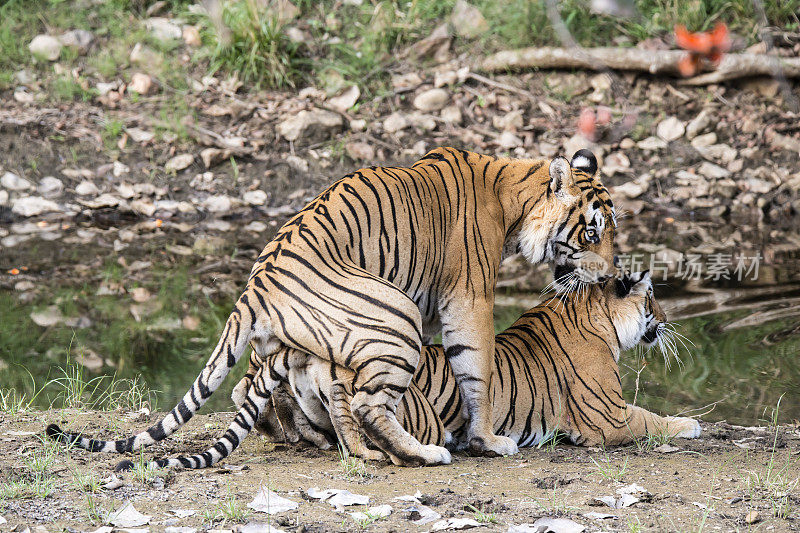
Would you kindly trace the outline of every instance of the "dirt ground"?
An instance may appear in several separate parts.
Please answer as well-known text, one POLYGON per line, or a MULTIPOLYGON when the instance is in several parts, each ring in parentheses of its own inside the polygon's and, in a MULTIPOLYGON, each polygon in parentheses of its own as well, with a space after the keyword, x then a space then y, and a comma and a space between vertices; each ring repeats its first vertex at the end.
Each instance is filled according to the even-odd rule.
MULTIPOLYGON (((108 479, 121 456, 73 450, 68 452, 44 445, 38 438, 47 423, 55 422, 101 436, 124 436, 157 420, 157 414, 133 416, 119 413, 53 410, 0 416, 0 485, 27 478, 32 457, 55 454, 44 475, 54 480, 52 493, 44 498, 0 500, 0 531, 44 531, 93 531, 100 526, 107 511, 121 509, 128 500, 139 512, 152 517, 146 526, 157 532, 176 527, 191 527, 169 531, 226 530, 256 531, 255 524, 266 523, 286 531, 432 531, 437 521, 417 526, 420 514, 405 510, 415 504, 394 499, 416 493, 420 502, 445 518, 478 518, 480 530, 506 531, 512 526, 531 524, 541 517, 565 517, 594 531, 800 531, 800 500, 795 489, 800 470, 800 432, 797 427, 745 428, 722 423, 704 424, 702 437, 696 440, 677 439, 656 450, 643 444, 605 450, 561 445, 524 450, 517 456, 491 459, 454 454, 453 465, 429 468, 404 468, 383 463, 345 470, 336 451, 273 444, 254 434, 221 466, 202 471, 162 471, 143 482, 131 472, 120 474, 121 486, 91 494, 77 488, 76 476, 93 472, 93 479, 108 479), (354 519, 349 513, 366 510, 366 506, 350 506, 338 511, 327 503, 308 497, 308 490, 344 489, 369 498, 369 507, 389 504, 393 513, 375 521, 354 519), (296 509, 271 516, 246 508, 263 485, 300 505, 296 509), (639 501, 627 508, 614 509, 593 499, 612 495, 617 501, 630 485, 639 501), (227 519, 211 522, 209 518, 220 511, 221 503, 232 509, 227 519), (188 517, 174 510, 197 511, 188 517)), ((145 451, 144 458, 204 450, 229 422, 232 413, 201 414, 167 441, 145 451)))

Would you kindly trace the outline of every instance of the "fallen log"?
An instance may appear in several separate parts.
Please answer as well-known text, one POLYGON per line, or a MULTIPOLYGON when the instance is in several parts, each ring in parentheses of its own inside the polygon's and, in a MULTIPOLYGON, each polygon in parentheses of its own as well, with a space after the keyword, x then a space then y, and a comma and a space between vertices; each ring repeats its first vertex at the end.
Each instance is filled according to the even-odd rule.
MULTIPOLYGON (((646 50, 635 48, 612 48, 608 47, 588 48, 577 48, 536 47, 516 50, 502 51, 489 56, 479 63, 476 70, 491 73, 511 70, 534 69, 572 69, 638 71, 652 74, 679 75, 678 62, 687 52, 680 50, 646 50)), ((693 77, 680 80, 680 85, 707 85, 740 78, 759 76, 784 76, 788 78, 800 78, 800 58, 785 58, 762 54, 725 54, 717 68, 693 77)))

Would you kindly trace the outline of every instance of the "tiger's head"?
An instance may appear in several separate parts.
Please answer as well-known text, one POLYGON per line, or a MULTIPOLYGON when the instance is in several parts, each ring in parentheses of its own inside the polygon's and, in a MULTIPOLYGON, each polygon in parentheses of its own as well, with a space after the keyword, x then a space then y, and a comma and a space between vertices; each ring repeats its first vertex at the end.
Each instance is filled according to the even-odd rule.
POLYGON ((616 215, 610 195, 597 176, 597 160, 591 151, 583 149, 575 153, 571 162, 560 156, 553 159, 549 166, 550 179, 546 200, 533 208, 524 223, 520 235, 519 247, 527 259, 535 264, 547 259, 552 266, 557 286, 565 288, 576 288, 581 283, 594 283, 618 274, 613 249, 616 227, 616 215))
POLYGON ((625 272, 613 279, 607 281, 604 290, 607 304, 617 335, 622 350, 630 349, 640 343, 648 347, 657 344, 663 349, 667 347, 665 343, 670 335, 669 326, 666 315, 654 296, 652 282, 649 271, 631 273, 625 272))

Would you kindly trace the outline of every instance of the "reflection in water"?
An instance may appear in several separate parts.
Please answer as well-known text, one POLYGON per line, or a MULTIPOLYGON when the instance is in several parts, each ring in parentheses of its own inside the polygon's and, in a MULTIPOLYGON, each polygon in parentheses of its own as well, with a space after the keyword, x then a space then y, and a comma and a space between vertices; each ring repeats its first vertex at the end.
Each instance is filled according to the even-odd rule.
MULTIPOLYGON (((98 296, 96 284, 45 293, 42 301, 24 302, 13 293, 0 293, 0 368, 3 388, 14 387, 30 395, 50 379, 60 376, 68 350, 72 355, 98 352, 117 368, 106 366, 97 371, 129 378, 140 374, 151 388, 159 391, 158 407, 168 410, 182 395, 207 360, 231 306, 227 298, 218 298, 216 303, 193 292, 200 267, 190 272, 171 264, 162 272, 150 272, 156 279, 149 315, 133 320, 128 304, 120 305, 120 295, 98 296), (56 301, 65 317, 81 312, 81 301, 94 324, 86 329, 61 325, 45 328, 34 327, 29 317, 32 310, 40 311, 56 301), (193 330, 167 327, 183 316, 199 316, 199 325, 193 330)), ((769 417, 782 394, 780 420, 790 423, 800 412, 800 282, 769 286, 719 289, 673 282, 656 286, 659 298, 669 317, 695 345, 679 352, 684 365, 667 368, 661 354, 651 351, 645 355, 646 366, 641 373, 637 404, 662 414, 705 413, 702 418, 711 421, 725 419, 733 423, 751 425, 769 417)), ((498 294, 497 327, 501 330, 539 300, 535 296, 498 294)), ((246 367, 246 356, 203 410, 231 410, 230 391, 246 367)), ((629 402, 634 399, 636 374, 642 363, 633 351, 621 356, 621 374, 629 402)), ((35 399, 38 407, 47 407, 60 391, 53 384, 35 399)), ((104 286, 114 287, 114 280, 123 275, 110 270, 102 275, 104 286)))

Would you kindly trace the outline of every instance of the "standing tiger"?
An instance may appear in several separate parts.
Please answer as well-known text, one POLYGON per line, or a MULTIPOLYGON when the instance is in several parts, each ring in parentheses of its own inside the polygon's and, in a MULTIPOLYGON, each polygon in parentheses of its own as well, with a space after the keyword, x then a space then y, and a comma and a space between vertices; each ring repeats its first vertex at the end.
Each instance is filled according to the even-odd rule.
MULTIPOLYGON (((62 432, 55 424, 47 427, 48 436, 95 451, 128 452, 164 439, 192 417, 218 387, 249 345, 264 360, 285 346, 332 361, 355 372, 352 413, 367 436, 397 464, 424 465, 450 463, 450 454, 444 447, 422 444, 402 429, 394 411, 418 367, 423 340, 441 330, 445 353, 456 377, 469 422, 466 437, 472 452, 490 455, 517 453, 517 445, 507 437, 493 435, 489 394, 494 346, 493 323, 494 289, 503 248, 518 248, 532 264, 550 260, 559 272, 593 283, 613 273, 613 205, 607 191, 595 176, 598 164, 590 151, 578 151, 571 163, 561 156, 548 161, 497 158, 449 148, 434 149, 409 168, 385 167, 360 170, 335 182, 282 227, 256 260, 244 292, 238 299, 210 359, 182 400, 160 422, 135 436, 115 441, 101 441, 62 432)), ((222 450, 234 448, 267 402, 260 396, 255 403, 247 403, 215 451, 204 457, 204 464, 217 460, 222 450)))
MULTIPOLYGON (((527 311, 510 327, 496 336, 491 397, 493 430, 514 440, 520 446, 532 446, 560 434, 576 445, 620 445, 651 435, 690 438, 700 436, 699 422, 687 417, 663 417, 624 402, 618 364, 620 353, 637 345, 668 347, 669 327, 664 313, 653 295, 652 283, 648 273, 632 273, 554 298, 527 311)), ((329 447, 327 434, 334 435, 350 454, 374 461, 386 458, 382 452, 368 447, 348 404, 353 397, 354 371, 294 349, 284 348, 263 361, 252 357, 249 373, 254 376, 245 394, 254 403, 260 404, 259 397, 268 398, 271 379, 288 383, 294 395, 283 400, 295 410, 280 415, 281 425, 292 425, 307 417, 311 427, 303 436, 324 447, 329 447)), ((403 427, 422 443, 464 448, 467 425, 455 376, 441 345, 425 346, 417 373, 398 406, 397 417, 403 427)), ((157 466, 195 465, 203 463, 203 455, 157 460, 157 466)), ((264 426, 265 414, 261 413, 256 426, 264 426)))

